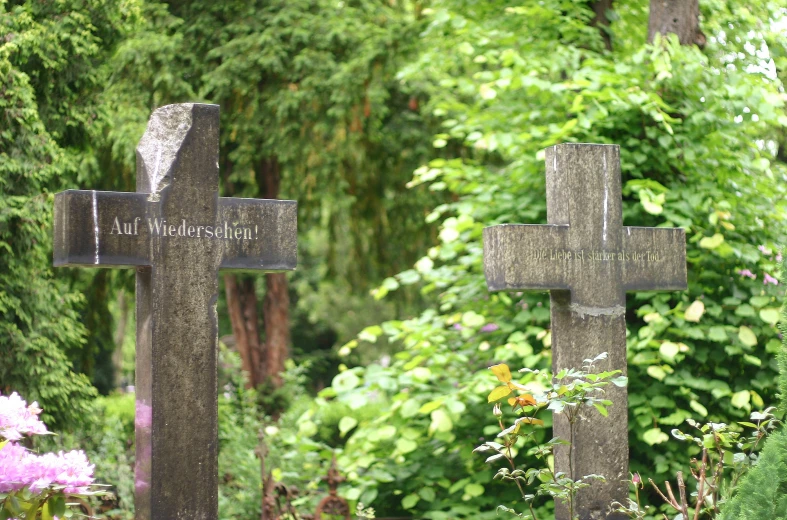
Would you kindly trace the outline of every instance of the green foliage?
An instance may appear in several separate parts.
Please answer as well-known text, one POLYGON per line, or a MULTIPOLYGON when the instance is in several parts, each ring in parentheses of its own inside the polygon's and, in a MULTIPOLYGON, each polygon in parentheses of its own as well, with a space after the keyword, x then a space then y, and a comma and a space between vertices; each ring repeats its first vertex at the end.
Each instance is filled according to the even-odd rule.
MULTIPOLYGON (((522 413, 507 427, 500 404, 495 404, 493 411, 501 431, 497 434, 496 441, 488 441, 477 447, 474 452, 496 452, 485 460, 486 464, 504 459, 504 466, 499 469, 494 477, 515 483, 523 501, 528 504, 529 514, 519 512, 514 508, 501 505, 497 507, 520 518, 536 520, 537 516, 533 506, 534 499, 538 496, 544 496, 565 503, 571 520, 579 517, 574 514, 577 491, 592 485, 593 481, 605 481, 605 475, 584 475, 574 479, 571 474, 555 471, 554 460, 558 449, 568 450, 567 460, 574 460, 573 450, 579 439, 573 438, 574 425, 579 419, 583 407, 593 407, 605 418, 608 414, 607 407, 614 403, 604 397, 604 388, 611 383, 621 387, 627 385, 627 378, 620 375, 621 371, 596 372, 594 364, 608 356, 605 352, 592 359, 586 359, 580 369, 573 368, 561 370, 554 376, 527 369, 519 370, 532 376, 527 383, 533 383, 532 375, 536 377, 544 391, 535 395, 527 393, 509 398, 507 402, 522 413), (570 425, 568 439, 553 437, 549 442, 529 448, 529 453, 541 461, 541 467, 533 466, 526 469, 518 469, 514 460, 516 455, 534 436, 533 428, 543 427, 545 423, 538 417, 541 410, 550 410, 555 414, 563 414, 570 425), (535 494, 527 494, 525 488, 535 485, 535 494)), ((492 402, 507 396, 516 391, 527 391, 529 387, 513 380, 509 368, 505 363, 489 367, 502 384, 491 392, 487 399, 492 402)))
POLYGON ((380 491, 374 507, 389 514, 409 512, 429 518, 480 518, 498 504, 517 498, 491 483, 491 475, 470 455, 480 402, 476 394, 493 390, 478 374, 490 364, 511 361, 533 368, 548 368, 551 361, 548 307, 544 295, 488 293, 482 276, 481 233, 483 226, 506 223, 541 223, 545 221, 543 147, 567 141, 621 144, 624 225, 684 227, 688 236, 689 288, 685 293, 635 293, 627 299, 632 470, 652 474, 659 483, 679 470, 686 458, 686 445, 667 443, 669 431, 689 417, 729 424, 748 418, 750 411, 775 400, 777 365, 773 357, 779 350, 774 315, 781 292, 769 279, 776 269, 774 245, 785 240, 785 165, 777 155, 785 122, 781 80, 751 49, 767 44, 774 58, 784 54, 785 37, 757 21, 782 16, 774 6, 764 5, 738 17, 720 3, 704 3, 704 29, 710 40, 704 51, 679 45, 670 37, 645 47, 644 2, 620 7, 611 31, 621 39, 611 53, 601 50, 600 37, 584 23, 592 16, 583 3, 550 1, 510 8, 503 2, 468 3, 440 0, 425 13, 430 24, 420 37, 421 56, 399 74, 405 84, 429 94, 427 110, 442 120, 442 130, 434 136, 435 158, 417 170, 411 185, 449 193, 452 201, 436 207, 426 220, 440 223, 439 242, 411 269, 385 280, 376 294, 381 297, 403 285, 418 283, 432 304, 417 317, 384 323, 373 331, 403 345, 390 366, 373 365, 353 372, 359 383, 326 392, 351 406, 372 402, 381 410, 376 420, 359 423, 340 461, 361 487, 380 491), (381 471, 394 476, 395 483, 380 482, 372 475, 381 471))
POLYGON ((68 354, 81 350, 85 341, 85 329, 80 321, 81 295, 70 289, 61 272, 56 279, 51 270, 52 193, 72 184, 90 163, 90 139, 95 136, 103 116, 99 98, 107 72, 103 66, 117 41, 122 37, 135 10, 135 2, 116 3, 109 7, 101 1, 44 3, 36 2, 22 3, 2 1, 0 5, 0 24, 4 29, 0 52, 0 189, 0 322, 0 358, 0 387, 4 391, 17 390, 29 401, 37 400, 45 411, 44 419, 52 426, 76 425, 90 409, 90 399, 96 394, 86 377, 73 371, 68 354))
MULTIPOLYGON (((777 520, 787 518, 787 430, 783 426, 780 431, 770 437, 766 442, 756 466, 742 482, 738 488, 734 497, 722 507, 720 518, 724 520, 743 520, 759 518, 773 518, 777 520)), ((787 337, 784 336, 787 331, 787 299, 782 306, 779 327, 783 335, 782 348, 778 356, 780 371, 779 387, 781 394, 781 407, 783 412, 787 402, 787 337)), ((780 279, 783 284, 787 283, 787 271, 783 263, 780 279)))
POLYGON ((787 516, 787 431, 783 428, 768 439, 762 452, 757 466, 741 484, 734 498, 723 507, 720 516, 722 520, 757 520, 766 518, 776 520, 784 520, 787 516))

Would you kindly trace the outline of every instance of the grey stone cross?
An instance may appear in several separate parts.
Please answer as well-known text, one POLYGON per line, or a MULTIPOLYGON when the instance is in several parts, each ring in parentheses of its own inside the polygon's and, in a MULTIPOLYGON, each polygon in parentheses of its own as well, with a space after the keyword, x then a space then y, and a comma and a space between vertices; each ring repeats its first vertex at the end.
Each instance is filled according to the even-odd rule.
MULTIPOLYGON (((606 351, 609 357, 598 367, 602 370, 627 370, 626 347, 625 292, 641 290, 686 290, 685 232, 680 228, 622 227, 621 177, 618 145, 564 144, 546 149, 547 225, 499 225, 484 229, 484 265, 488 287, 494 291, 549 290, 551 303, 552 365, 554 371, 565 368, 580 368, 585 360, 606 351)), ((570 465, 568 447, 562 446, 556 452, 555 468, 576 479, 591 474, 604 475, 606 482, 597 482, 579 493, 577 510, 580 520, 617 517, 606 513, 613 499, 625 504, 628 496, 627 390, 610 385, 606 397, 614 402, 606 419, 594 411, 586 411, 575 425, 573 435, 569 436, 569 425, 562 415, 555 415, 554 434, 563 439, 574 438, 573 458, 570 465)), ((568 519, 568 511, 560 504, 556 504, 556 519, 568 519)))
POLYGON ((218 330, 216 307, 219 269, 279 271, 295 269, 297 256, 297 207, 295 201, 222 198, 218 196, 219 109, 218 105, 180 104, 162 107, 154 111, 137 149, 137 193, 126 193, 68 190, 55 196, 54 266, 119 267, 136 268, 136 468, 136 520, 193 519, 215 520, 218 515, 217 364, 218 330))

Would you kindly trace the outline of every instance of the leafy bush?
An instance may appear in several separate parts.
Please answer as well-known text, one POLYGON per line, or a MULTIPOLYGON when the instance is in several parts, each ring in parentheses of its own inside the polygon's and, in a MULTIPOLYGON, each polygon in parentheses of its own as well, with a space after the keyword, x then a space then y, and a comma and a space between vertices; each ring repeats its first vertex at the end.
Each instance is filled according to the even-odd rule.
MULTIPOLYGON (((720 516, 721 520, 751 520, 763 518, 778 520, 787 519, 787 427, 783 426, 781 430, 766 441, 757 465, 742 482, 737 490, 735 497, 724 506, 720 516)), ((781 409, 787 408, 787 298, 782 307, 781 320, 779 325, 782 335, 782 348, 778 358, 780 370, 781 409)), ((782 267, 781 278, 782 284, 787 284, 787 262, 782 267)))
MULTIPOLYGON (((369 341, 382 335, 403 345, 390 366, 375 364, 339 374, 325 394, 356 408, 372 402, 380 411, 374 419, 359 423, 339 461, 359 489, 378 492, 374 507, 385 514, 415 514, 434 519, 493 516, 496 504, 516 501, 516 496, 492 483, 491 475, 471 453, 481 416, 478 394, 492 390, 480 371, 502 361, 546 370, 551 363, 548 301, 541 294, 488 294, 483 278, 481 233, 484 226, 508 223, 542 223, 546 220, 543 148, 563 141, 621 144, 624 225, 679 227, 687 229, 688 292, 630 294, 627 305, 631 468, 662 482, 684 466, 687 446, 668 442, 670 430, 692 416, 707 422, 733 424, 776 399, 778 288, 774 276, 779 259, 774 245, 786 241, 785 168, 777 153, 785 123, 780 77, 759 70, 760 59, 743 48, 767 45, 777 60, 785 47, 785 37, 760 24, 761 19, 780 18, 780 11, 764 6, 740 15, 720 3, 704 3, 703 28, 710 37, 705 50, 680 46, 671 37, 644 46, 646 6, 638 3, 617 7, 613 33, 629 35, 611 52, 603 51, 597 31, 587 25, 593 14, 580 2, 547 1, 510 8, 503 2, 486 2, 468 11, 466 2, 445 0, 432 3, 421 44, 422 55, 400 73, 403 82, 430 99, 424 108, 442 120, 442 131, 434 136, 435 159, 417 170, 412 185, 450 193, 452 202, 436 207, 426 220, 442 223, 438 243, 411 269, 385 280, 375 295, 381 297, 403 285, 419 283, 432 305, 420 315, 367 328, 357 339, 369 341)), ((689 457, 699 455, 698 447, 689 447, 689 457)))

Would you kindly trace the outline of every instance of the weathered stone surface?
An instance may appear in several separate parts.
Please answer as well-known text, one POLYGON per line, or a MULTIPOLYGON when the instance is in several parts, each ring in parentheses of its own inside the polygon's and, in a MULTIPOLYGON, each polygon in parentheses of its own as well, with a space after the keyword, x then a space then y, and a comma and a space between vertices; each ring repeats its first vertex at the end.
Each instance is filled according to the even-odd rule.
POLYGON ((297 209, 294 201, 218 198, 219 108, 214 105, 186 104, 165 106, 155 111, 137 150, 137 194, 71 190, 55 195, 54 257, 56 266, 131 267, 137 268, 136 469, 136 520, 167 519, 216 519, 218 483, 217 444, 217 276, 219 268, 274 271, 295 269, 297 257, 297 209))
MULTIPOLYGON (((490 290, 550 290, 553 364, 553 370, 581 367, 584 360, 606 351, 610 356, 598 366, 599 370, 626 370, 625 292, 637 290, 682 290, 686 288, 685 232, 681 229, 623 227, 619 147, 613 145, 563 144, 546 149, 547 225, 504 225, 484 229, 484 260, 487 282, 490 290)), ((563 415, 555 416, 554 431, 557 437, 574 439, 573 459, 569 465, 569 450, 562 445, 556 452, 556 470, 572 474, 575 479, 592 473, 606 476, 606 483, 597 483, 580 493, 578 513, 581 519, 617 518, 606 514, 610 503, 615 500, 625 503, 627 496, 628 460, 627 389, 612 386, 606 394, 614 403, 606 419, 594 411, 585 411, 571 433, 563 415)), ((568 519, 567 508, 557 505, 557 520, 568 519)))

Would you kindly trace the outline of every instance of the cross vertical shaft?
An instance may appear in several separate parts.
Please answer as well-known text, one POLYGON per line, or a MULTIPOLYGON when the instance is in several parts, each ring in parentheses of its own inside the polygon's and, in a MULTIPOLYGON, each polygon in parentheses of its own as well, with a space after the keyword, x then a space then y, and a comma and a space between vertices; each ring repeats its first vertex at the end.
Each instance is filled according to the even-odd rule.
MULTIPOLYGON (((151 257, 157 259, 154 265, 138 268, 136 285, 137 305, 137 416, 144 419, 136 423, 137 465, 135 478, 137 489, 137 520, 165 518, 216 519, 218 514, 217 374, 218 330, 216 307, 221 250, 219 241, 172 240, 158 235, 150 240, 151 257)), ((137 172, 138 192, 150 194, 149 199, 159 198, 159 204, 148 206, 146 218, 193 222, 216 222, 218 214, 218 107, 174 105, 156 121, 155 116, 138 149, 137 172), (164 170, 168 143, 179 133, 177 140, 182 137, 168 170, 164 170)))

